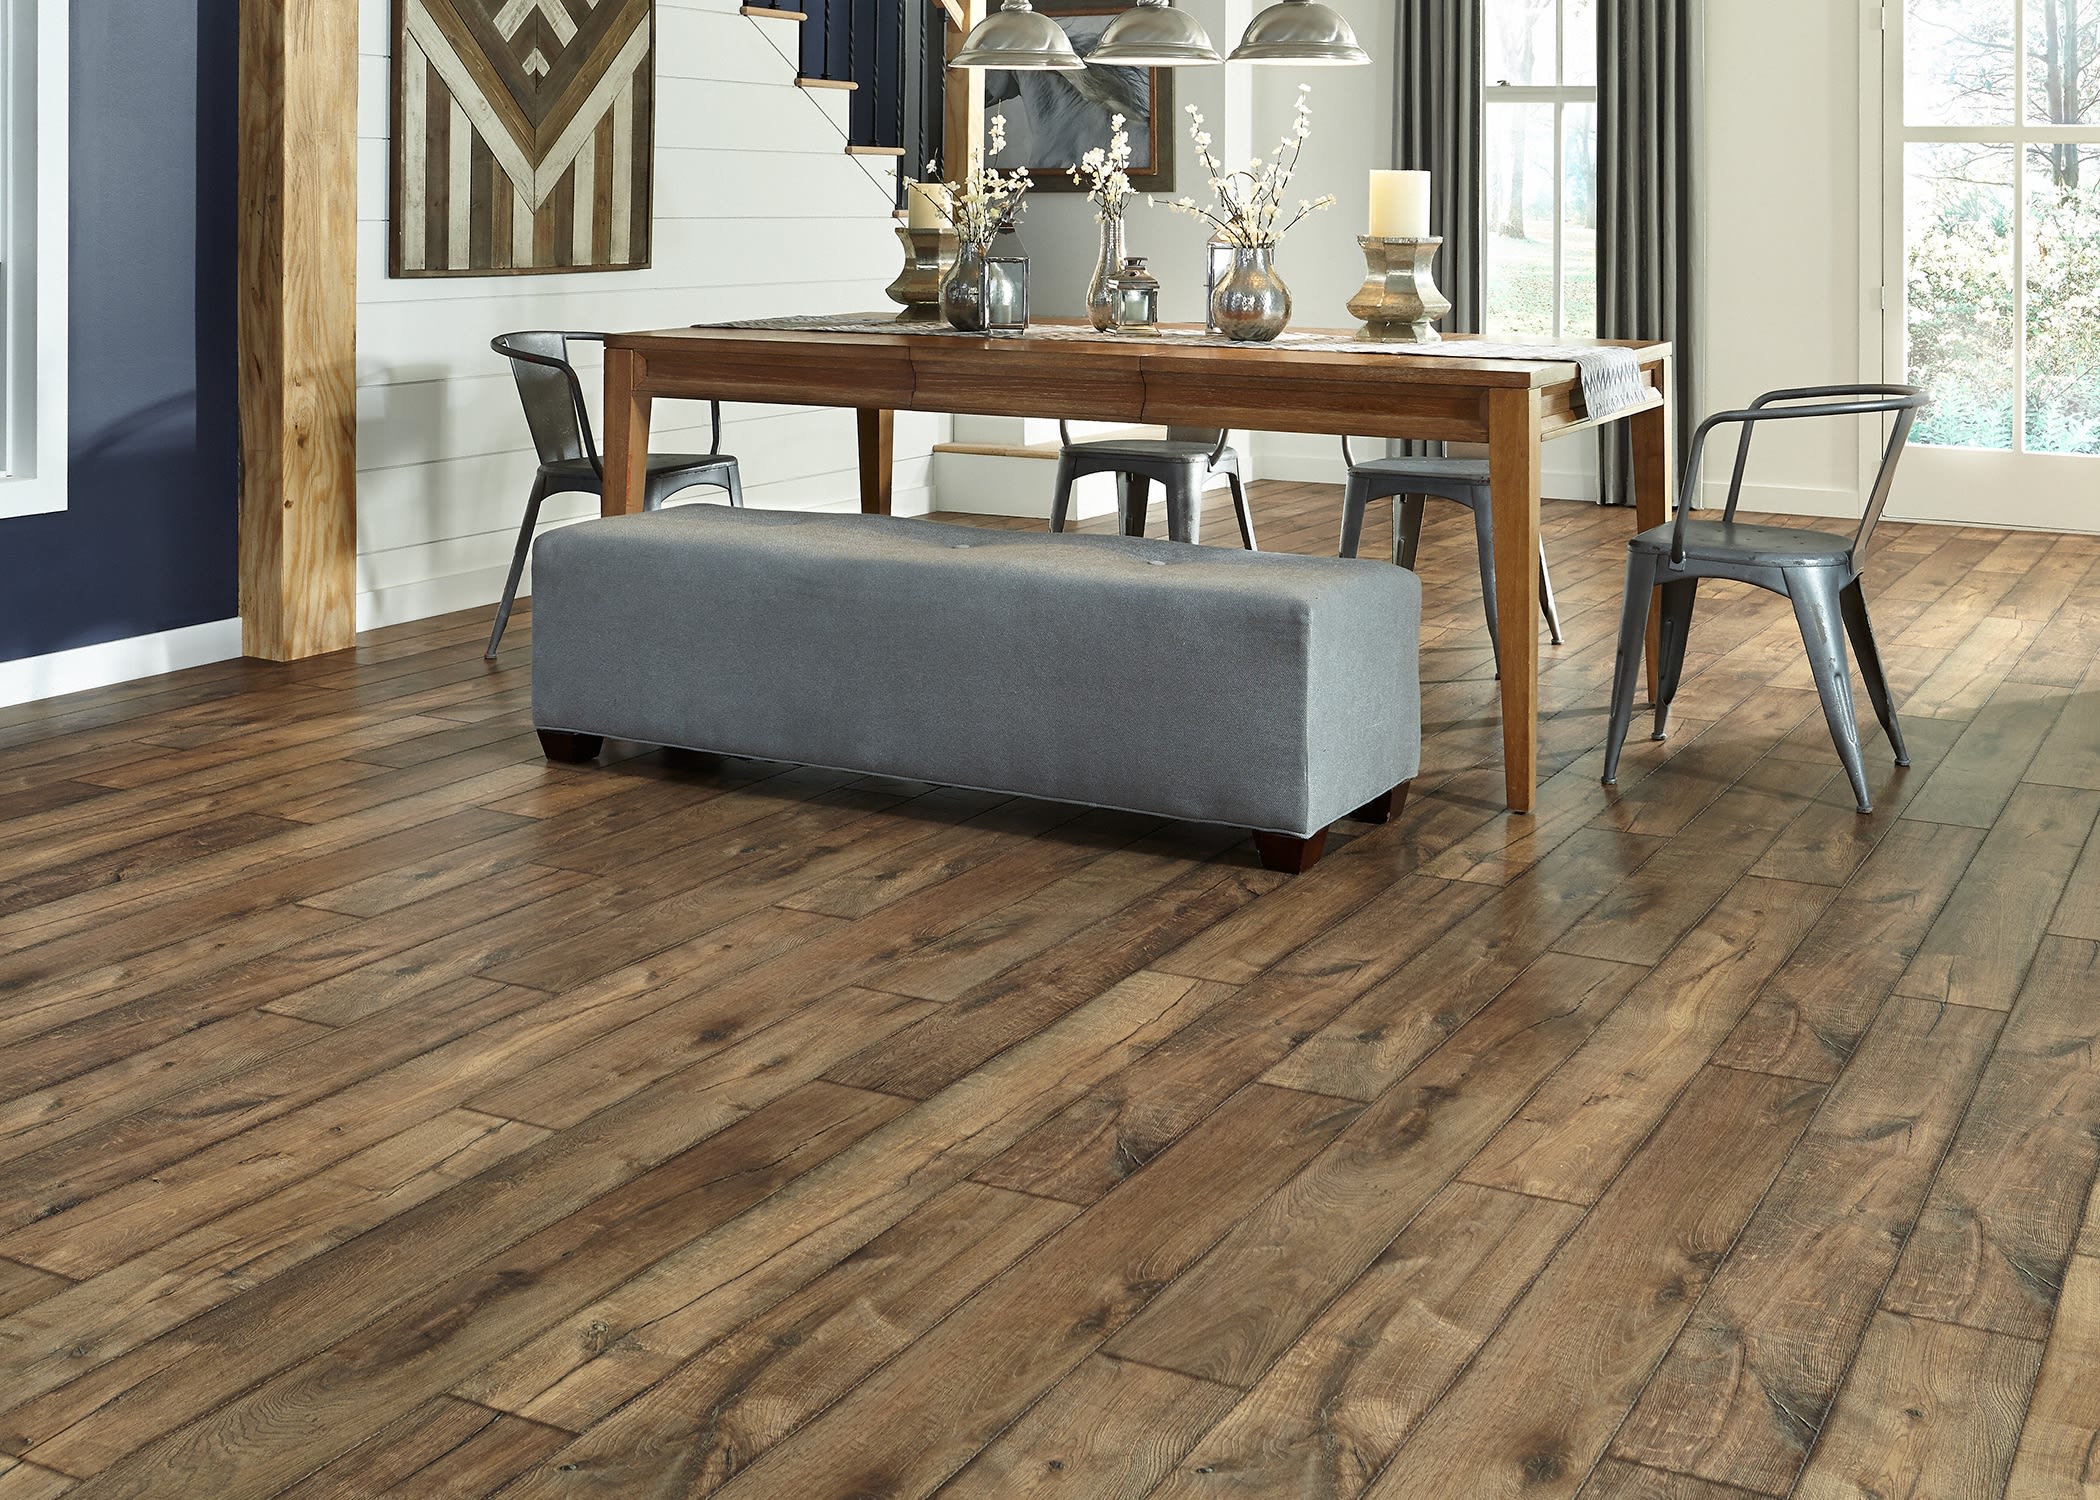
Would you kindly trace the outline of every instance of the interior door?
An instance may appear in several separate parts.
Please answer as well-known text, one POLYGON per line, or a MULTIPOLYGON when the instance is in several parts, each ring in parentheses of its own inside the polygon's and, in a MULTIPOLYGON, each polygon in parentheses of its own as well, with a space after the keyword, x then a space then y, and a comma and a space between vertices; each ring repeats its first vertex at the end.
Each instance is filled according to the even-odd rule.
POLYGON ((1884 13, 1884 369, 1932 390, 1938 405, 1918 424, 1891 515, 2056 529, 2100 530, 2100 0, 1889 0, 1884 13))

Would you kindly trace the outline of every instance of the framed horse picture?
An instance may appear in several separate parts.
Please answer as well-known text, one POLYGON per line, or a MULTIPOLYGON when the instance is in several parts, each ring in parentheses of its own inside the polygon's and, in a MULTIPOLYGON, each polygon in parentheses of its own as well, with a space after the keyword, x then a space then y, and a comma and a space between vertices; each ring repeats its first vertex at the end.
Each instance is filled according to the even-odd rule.
POLYGON ((392 0, 392 125, 390 271, 394 277, 482 276, 641 269, 650 265, 653 164, 655 0, 392 0))
MULTIPOLYGON (((1003 168, 1028 167, 1038 192, 1077 192, 1069 171, 1090 148, 1108 146, 1113 115, 1124 115, 1132 149, 1131 182, 1140 193, 1172 190, 1175 124, 1172 112, 1172 68, 1092 67, 1074 71, 986 70, 986 113, 1005 115, 1008 144, 997 165, 1003 168)), ((1048 0, 1036 8, 1058 23, 1082 58, 1092 52, 1109 23, 1128 8, 1121 4, 1063 4, 1048 0)))

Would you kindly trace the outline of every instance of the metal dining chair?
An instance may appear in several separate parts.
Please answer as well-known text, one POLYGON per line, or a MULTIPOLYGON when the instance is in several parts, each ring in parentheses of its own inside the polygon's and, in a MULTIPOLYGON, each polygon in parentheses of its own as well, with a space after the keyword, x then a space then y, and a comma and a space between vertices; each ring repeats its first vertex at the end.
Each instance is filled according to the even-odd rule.
MULTIPOLYGON (((1339 556, 1357 557, 1369 502, 1390 497, 1395 501, 1393 562, 1414 571, 1427 497, 1451 500, 1473 512, 1478 567, 1489 635, 1500 675, 1499 622, 1495 567, 1490 465, 1487 460, 1440 457, 1392 457, 1355 460, 1350 438, 1341 439, 1347 472, 1339 556)), ((1553 644, 1564 644, 1542 540, 1539 561, 1541 607, 1553 644)))
POLYGON ((1251 512, 1237 456, 1228 443, 1229 434, 1221 430, 1169 427, 1166 439, 1128 438, 1073 442, 1067 423, 1059 421, 1061 448, 1049 530, 1064 531, 1076 480, 1098 472, 1116 474, 1120 530, 1126 536, 1143 536, 1149 516, 1149 486, 1156 479, 1166 494, 1169 539, 1193 544, 1200 540, 1202 493, 1214 477, 1223 474, 1230 487, 1243 547, 1257 551, 1251 512))
POLYGON ((1654 739, 1665 739, 1670 704, 1678 688, 1700 578, 1733 579, 1790 597, 1832 736, 1863 815, 1872 811, 1847 663, 1846 638, 1850 638, 1868 694, 1900 767, 1910 764, 1867 610, 1861 582, 1869 544, 1890 494, 1900 460, 1918 414, 1932 404, 1925 390, 1906 385, 1839 385, 1776 391, 1759 397, 1746 409, 1716 413, 1700 425, 1691 444, 1674 523, 1640 533, 1630 545, 1603 781, 1613 785, 1632 714, 1654 590, 1661 590, 1661 623, 1654 739), (1850 538, 1820 530, 1739 523, 1735 520, 1753 436, 1762 422, 1891 414, 1895 419, 1858 532, 1850 538), (1707 435, 1722 424, 1743 426, 1726 502, 1719 521, 1691 518, 1707 435))
MULTIPOLYGON (((603 494, 603 472, 580 382, 567 354, 570 342, 604 342, 603 333, 544 331, 506 333, 492 340, 491 349, 509 359, 540 462, 485 655, 493 661, 510 616, 545 498, 558 493, 603 494)), ((730 506, 743 506, 737 459, 720 453, 721 415, 719 402, 710 402, 711 446, 706 454, 649 454, 643 509, 654 510, 683 489, 705 485, 726 489, 730 506)))

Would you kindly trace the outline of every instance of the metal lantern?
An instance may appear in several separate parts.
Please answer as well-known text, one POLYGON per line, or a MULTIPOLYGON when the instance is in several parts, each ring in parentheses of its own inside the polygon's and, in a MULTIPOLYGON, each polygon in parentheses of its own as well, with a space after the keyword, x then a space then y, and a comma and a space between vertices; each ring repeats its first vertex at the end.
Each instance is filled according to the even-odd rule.
POLYGON ((1214 309, 1216 287, 1233 266, 1235 245, 1220 232, 1208 242, 1205 287, 1205 332, 1214 334, 1220 331, 1214 309))
POLYGON ((1092 65, 1164 67, 1216 64, 1223 60, 1198 21, 1171 6, 1170 0, 1138 0, 1135 6, 1109 23, 1087 60, 1092 65))
POLYGON ((1126 257, 1118 273, 1111 279, 1110 288, 1112 326, 1118 331, 1140 333, 1155 332, 1157 327, 1161 287, 1157 279, 1148 272, 1146 257, 1126 257))
POLYGON ((1054 21, 1035 12, 1029 0, 1004 0, 1002 7, 971 30, 959 52, 948 62, 950 67, 1037 71, 1082 69, 1087 65, 1072 48, 1064 30, 1054 21))
POLYGON ((1315 0, 1278 0, 1253 18, 1229 61, 1274 64, 1325 65, 1363 65, 1371 62, 1346 20, 1332 8, 1315 0))

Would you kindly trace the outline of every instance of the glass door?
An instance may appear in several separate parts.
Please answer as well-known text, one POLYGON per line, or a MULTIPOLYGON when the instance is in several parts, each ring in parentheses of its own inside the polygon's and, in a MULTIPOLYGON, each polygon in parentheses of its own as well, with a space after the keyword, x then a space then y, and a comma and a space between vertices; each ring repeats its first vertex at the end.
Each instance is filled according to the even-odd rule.
POLYGON ((1886 369, 1933 391, 1937 407, 1918 424, 1891 514, 2024 526, 2100 530, 2100 0, 1889 0, 1887 12, 1883 305, 1886 369))

